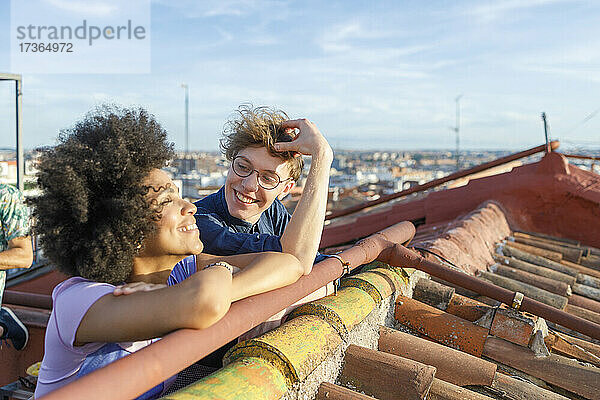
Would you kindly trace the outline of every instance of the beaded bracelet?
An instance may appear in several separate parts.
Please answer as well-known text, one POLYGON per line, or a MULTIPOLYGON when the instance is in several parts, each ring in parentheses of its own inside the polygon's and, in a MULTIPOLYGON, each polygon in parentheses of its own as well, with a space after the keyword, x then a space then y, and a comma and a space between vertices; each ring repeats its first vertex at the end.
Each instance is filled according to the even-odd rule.
POLYGON ((220 262, 211 263, 204 268, 209 268, 215 266, 220 266, 225 267, 232 275, 233 273, 233 267, 229 264, 225 262, 220 261, 220 262))

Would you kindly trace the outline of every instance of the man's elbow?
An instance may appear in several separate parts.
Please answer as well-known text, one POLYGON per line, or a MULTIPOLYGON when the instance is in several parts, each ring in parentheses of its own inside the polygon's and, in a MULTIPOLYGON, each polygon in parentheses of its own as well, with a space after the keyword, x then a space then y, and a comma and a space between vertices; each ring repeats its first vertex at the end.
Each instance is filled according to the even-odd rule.
POLYGON ((314 261, 314 257, 302 257, 299 262, 300 262, 301 267, 302 275, 307 275, 311 273, 313 266, 314 261))
POLYGON ((24 253, 22 261, 22 267, 20 268, 28 268, 32 265, 34 260, 33 255, 33 253, 30 248, 29 251, 25 250, 24 253))
POLYGON ((312 263, 308 263, 308 264, 304 266, 302 272, 303 270, 303 275, 309 275, 311 273, 313 265, 312 263))
POLYGON ((312 270, 313 265, 314 257, 305 257, 302 253, 301 249, 297 248, 290 248, 283 245, 282 254, 290 257, 289 263, 292 264, 298 268, 300 273, 299 277, 304 275, 308 275, 312 270))
POLYGON ((312 272, 313 263, 311 258, 301 257, 296 258, 295 256, 291 256, 293 257, 295 261, 294 265, 298 267, 297 268, 299 272, 299 277, 310 274, 311 270, 312 272))
POLYGON ((288 253, 281 253, 285 258, 284 262, 290 271, 290 276, 293 277, 293 283, 297 280, 302 276, 306 274, 305 272, 305 268, 296 256, 288 253))

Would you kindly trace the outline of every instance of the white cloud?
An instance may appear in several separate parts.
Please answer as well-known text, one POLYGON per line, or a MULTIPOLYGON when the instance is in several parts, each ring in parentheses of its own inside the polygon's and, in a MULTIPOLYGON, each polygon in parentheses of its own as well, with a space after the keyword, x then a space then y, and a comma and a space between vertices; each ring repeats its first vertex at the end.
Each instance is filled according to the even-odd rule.
MULTIPOLYGON (((360 47, 359 43, 366 47, 365 42, 374 42, 381 39, 398 38, 402 35, 402 32, 394 29, 386 30, 375 28, 359 21, 351 21, 345 23, 339 24, 327 29, 320 35, 316 39, 317 44, 324 52, 346 52, 354 50, 356 47, 360 47)), ((413 54, 422 50, 422 46, 411 46, 404 49, 405 54, 413 54)))
POLYGON ((557 75, 573 79, 597 83, 600 83, 600 69, 594 67, 586 66, 575 67, 571 66, 534 65, 526 65, 521 68, 522 70, 546 74, 557 75))
POLYGON ((234 39, 234 35, 228 31, 225 30, 219 27, 216 29, 220 36, 220 41, 219 39, 218 45, 221 45, 230 42, 234 39))
POLYGON ((248 38, 244 40, 244 42, 250 45, 257 46, 270 46, 275 45, 281 43, 280 40, 279 40, 272 36, 262 35, 256 35, 248 38))
POLYGON ((44 0, 44 1, 61 10, 72 13, 88 16, 97 16, 102 17, 114 14, 118 7, 116 7, 114 2, 108 2, 96 1, 92 2, 88 1, 66 0, 44 0))
POLYGON ((519 52, 509 55, 505 54, 498 58, 494 57, 496 61, 504 65, 509 69, 552 75, 558 75, 572 80, 594 82, 600 82, 600 44, 595 42, 591 43, 569 44, 557 44, 550 49, 546 48, 535 50, 529 50, 525 52, 519 52))
POLYGON ((175 1, 169 0, 154 0, 154 2, 168 7, 177 9, 188 18, 193 18, 230 17, 240 17, 266 10, 270 12, 260 15, 266 17, 272 15, 276 17, 279 12, 287 7, 287 2, 268 0, 204 0, 200 1, 194 0, 179 0, 175 1))
POLYGON ((499 112, 499 117, 502 118, 516 122, 530 122, 533 120, 534 116, 532 114, 521 112, 509 111, 505 111, 500 113, 499 112))
POLYGON ((536 8, 551 4, 568 2, 572 2, 574 0, 506 0, 500 1, 497 0, 493 1, 487 1, 483 3, 478 3, 474 6, 470 6, 463 11, 467 15, 476 18, 479 22, 483 24, 505 19, 509 15, 513 15, 529 9, 536 8))

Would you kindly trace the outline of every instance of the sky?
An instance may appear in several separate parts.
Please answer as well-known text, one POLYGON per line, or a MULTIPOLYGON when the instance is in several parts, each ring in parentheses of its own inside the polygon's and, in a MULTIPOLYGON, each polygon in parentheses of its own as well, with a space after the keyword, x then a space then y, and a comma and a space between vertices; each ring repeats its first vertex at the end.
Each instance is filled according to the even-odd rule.
MULTIPOLYGON (((520 150, 544 143, 544 131, 540 113, 547 113, 551 137, 561 139, 563 147, 600 148, 600 78, 600 2, 563 0, 445 1, 379 1, 157 0, 151 3, 151 73, 139 74, 23 74, 23 138, 25 149, 54 144, 60 130, 70 127, 90 109, 105 102, 147 108, 163 125, 179 150, 185 147, 183 82, 190 87, 190 150, 215 151, 224 125, 241 103, 271 106, 285 110, 293 118, 305 117, 315 122, 334 149, 376 149, 385 150, 454 149, 456 97, 460 97, 460 140, 462 149, 520 150)), ((14 85, 0 81, 0 148, 14 147, 14 85)), ((10 0, 0 0, 0 72, 20 73, 10 70, 10 0)), ((91 15, 101 7, 102 0, 44 0, 59 8, 80 7, 91 15)))

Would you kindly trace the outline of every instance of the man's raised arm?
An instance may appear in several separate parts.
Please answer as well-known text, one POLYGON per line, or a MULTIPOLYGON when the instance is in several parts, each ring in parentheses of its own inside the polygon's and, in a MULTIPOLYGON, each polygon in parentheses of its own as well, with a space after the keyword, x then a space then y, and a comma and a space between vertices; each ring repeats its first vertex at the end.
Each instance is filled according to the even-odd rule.
POLYGON ((290 253, 298 258, 304 270, 304 275, 311 272, 322 234, 327 202, 330 170, 333 159, 333 151, 326 140, 315 125, 307 119, 285 121, 280 127, 287 129, 298 129, 299 133, 295 137, 293 141, 276 143, 275 147, 277 151, 294 151, 311 157, 312 161, 302 195, 281 238, 283 252, 290 253))

